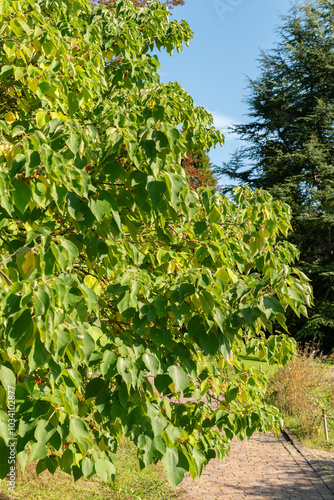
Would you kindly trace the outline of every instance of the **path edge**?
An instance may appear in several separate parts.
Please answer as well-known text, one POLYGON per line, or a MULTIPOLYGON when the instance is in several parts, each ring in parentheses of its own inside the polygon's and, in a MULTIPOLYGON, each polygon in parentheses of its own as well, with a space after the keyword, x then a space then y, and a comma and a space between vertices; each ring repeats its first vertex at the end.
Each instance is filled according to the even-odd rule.
POLYGON ((330 492, 334 494, 334 477, 326 470, 320 465, 320 461, 309 452, 304 446, 301 442, 286 426, 281 430, 281 434, 285 440, 289 442, 302 456, 308 464, 312 469, 324 483, 326 485, 330 492), (314 468, 314 462, 318 463, 319 467, 314 468), (323 474, 319 475, 320 470, 323 474))

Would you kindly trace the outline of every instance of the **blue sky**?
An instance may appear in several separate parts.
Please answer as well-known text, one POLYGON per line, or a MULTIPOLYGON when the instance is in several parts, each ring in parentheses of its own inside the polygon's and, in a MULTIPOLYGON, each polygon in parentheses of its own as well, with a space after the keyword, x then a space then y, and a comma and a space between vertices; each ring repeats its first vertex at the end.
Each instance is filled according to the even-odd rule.
MULTIPOLYGON (((186 20, 195 34, 189 48, 185 46, 183 52, 179 54, 175 51, 171 57, 163 52, 158 56, 162 65, 160 74, 163 81, 178 81, 192 97, 196 105, 203 106, 213 114, 216 126, 225 132, 226 125, 236 123, 244 123, 247 119, 248 109, 244 99, 247 95, 247 76, 253 79, 259 75, 257 60, 261 49, 267 50, 274 46, 278 39, 275 30, 280 21, 279 14, 287 14, 291 6, 290 0, 185 0, 185 5, 174 8, 172 18, 186 20)), ((225 133, 225 145, 210 152, 211 161, 218 166, 224 161, 228 161, 232 152, 242 143, 232 136, 225 133)))

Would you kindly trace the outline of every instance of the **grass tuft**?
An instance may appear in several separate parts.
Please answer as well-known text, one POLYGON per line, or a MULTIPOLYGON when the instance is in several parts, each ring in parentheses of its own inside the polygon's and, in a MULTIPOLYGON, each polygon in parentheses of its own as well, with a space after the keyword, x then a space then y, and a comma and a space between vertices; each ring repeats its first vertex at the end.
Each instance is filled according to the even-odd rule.
POLYGON ((334 396, 334 365, 312 345, 308 345, 298 350, 298 356, 276 372, 270 379, 268 390, 268 398, 284 415, 286 424, 307 446, 334 451, 334 417, 334 396), (327 413, 328 419, 329 443, 326 444, 323 425, 323 412, 327 413))

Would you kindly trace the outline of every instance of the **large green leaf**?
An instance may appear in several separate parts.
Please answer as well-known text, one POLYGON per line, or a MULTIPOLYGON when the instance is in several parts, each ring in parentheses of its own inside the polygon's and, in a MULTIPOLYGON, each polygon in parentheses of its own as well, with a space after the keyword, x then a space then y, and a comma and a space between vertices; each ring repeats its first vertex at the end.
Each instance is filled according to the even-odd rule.
POLYGON ((192 451, 192 456, 194 460, 196 468, 197 474, 200 477, 202 473, 203 467, 206 462, 206 458, 202 451, 196 448, 193 448, 192 451))
POLYGON ((160 151, 168 147, 168 141, 166 135, 161 131, 153 131, 152 136, 153 140, 155 141, 156 147, 157 150, 160 151))
POLYGON ((33 323, 30 310, 28 308, 24 308, 19 314, 8 320, 6 327, 6 335, 9 342, 13 347, 16 346, 20 347, 22 349, 33 340, 34 323, 33 323))
POLYGON ((77 94, 74 92, 69 92, 68 95, 68 100, 69 112, 71 116, 75 114, 79 109, 79 103, 77 94))
POLYGON ((167 432, 168 437, 174 445, 176 442, 176 441, 182 437, 182 431, 181 429, 170 424, 166 429, 166 434, 167 432))
POLYGON ((32 197, 31 189, 30 188, 26 183, 19 179, 14 179, 12 182, 14 190, 13 195, 14 200, 15 204, 19 211, 23 214, 25 210, 30 202, 32 197))
POLYGON ((90 202, 90 207, 92 212, 96 218, 98 222, 101 222, 105 215, 111 212, 111 207, 110 203, 106 200, 100 199, 91 199, 90 202))
POLYGON ((170 195, 171 201, 174 208, 178 209, 182 200, 181 195, 184 189, 184 181, 178 176, 174 174, 174 175, 170 173, 166 173, 165 176, 166 181, 170 195))
POLYGON ((144 354, 143 354, 142 358, 148 370, 155 376, 159 373, 160 369, 160 363, 156 355, 146 353, 144 354))
POLYGON ((103 360, 100 366, 103 377, 104 376, 108 379, 108 375, 107 375, 111 368, 115 365, 117 361, 117 357, 115 353, 110 351, 105 351, 103 356, 103 360))
POLYGON ((156 416, 151 419, 151 423, 153 431, 155 437, 161 434, 167 426, 167 420, 162 416, 156 416))
MULTIPOLYGON (((9 416, 7 410, 6 412, 1 410, 0 411, 0 438, 6 441, 7 442, 10 437, 10 433, 8 424, 8 420, 9 416)), ((2 402, 2 407, 5 408, 6 402, 6 394, 2 402)), ((7 393, 4 390, 5 394, 7 393)))
POLYGON ((159 204, 161 201, 163 195, 166 190, 166 184, 162 181, 158 181, 154 180, 149 182, 148 181, 147 188, 149 193, 154 207, 157 208, 159 204))
POLYGON ((83 459, 82 466, 82 471, 85 477, 89 477, 94 471, 94 462, 90 458, 86 457, 83 459))
POLYGON ((81 451, 87 452, 87 451, 90 445, 91 447, 92 442, 89 435, 87 428, 85 424, 81 419, 77 417, 74 417, 70 419, 70 423, 69 428, 71 433, 73 437, 78 443, 81 447, 81 451))
POLYGON ((90 312, 94 309, 95 309, 98 303, 97 296, 95 292, 89 287, 82 283, 79 287, 82 291, 87 303, 88 307, 88 311, 90 312))
POLYGON ((175 448, 167 448, 165 455, 163 456, 161 460, 163 464, 166 471, 168 480, 172 487, 175 488, 181 483, 184 477, 186 470, 184 467, 180 466, 180 452, 175 448))
POLYGON ((4 365, 0 365, 0 380, 4 389, 5 389, 8 394, 9 389, 10 390, 12 394, 15 389, 16 383, 16 378, 14 373, 11 369, 4 365))
POLYGON ((187 298, 194 294, 196 290, 195 291, 195 287, 191 284, 187 283, 182 283, 179 289, 179 298, 181 303, 187 298))
POLYGON ((65 249, 67 254, 68 260, 68 265, 71 266, 79 255, 79 251, 76 245, 69 240, 65 238, 61 237, 59 237, 59 241, 61 245, 61 247, 65 249))
POLYGON ((101 479, 105 482, 106 482, 111 479, 112 480, 114 479, 116 472, 115 465, 114 467, 113 463, 105 459, 104 460, 100 459, 99 459, 95 461, 95 468, 96 472, 101 479))
POLYGON ((274 297, 270 296, 264 296, 261 300, 260 309, 264 312, 268 319, 272 316, 270 315, 283 314, 284 316, 284 309, 279 300, 274 297))
POLYGON ((166 126, 166 134, 168 138, 170 145, 170 146, 173 151, 180 137, 180 132, 174 127, 168 124, 166 126))
POLYGON ((175 388, 177 392, 182 391, 188 387, 189 383, 189 378, 185 371, 179 366, 175 365, 173 365, 168 367, 168 372, 172 379, 175 385, 175 388))
POLYGON ((260 310, 257 306, 253 307, 245 306, 241 306, 241 313, 245 319, 248 326, 250 326, 254 324, 257 319, 261 316, 261 312, 260 310))
POLYGON ((31 462, 45 458, 47 455, 47 450, 46 443, 42 442, 37 442, 33 444, 31 448, 30 459, 31 462))
POLYGON ((82 140, 82 138, 80 134, 76 132, 77 133, 72 134, 68 140, 66 142, 67 145, 71 151, 74 155, 79 151, 82 140))
POLYGON ((121 225, 120 220, 118 214, 118 207, 116 201, 111 193, 104 193, 100 192, 98 195, 98 198, 91 198, 89 202, 90 209, 96 218, 98 222, 101 222, 104 217, 108 214, 113 214, 113 215, 118 226, 121 231, 121 225))

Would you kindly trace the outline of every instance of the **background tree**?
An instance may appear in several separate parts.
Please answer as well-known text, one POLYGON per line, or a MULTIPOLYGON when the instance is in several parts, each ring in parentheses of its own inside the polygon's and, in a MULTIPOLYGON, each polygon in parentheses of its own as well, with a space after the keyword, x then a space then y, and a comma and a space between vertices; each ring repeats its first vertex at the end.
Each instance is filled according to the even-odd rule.
POLYGON ((205 186, 210 187, 217 189, 218 183, 214 173, 214 169, 206 152, 201 152, 195 149, 195 150, 187 154, 182 161, 182 165, 188 174, 190 187, 196 190, 200 188, 205 186))
POLYGON ((37 463, 37 471, 62 469, 76 478, 98 474, 104 481, 116 474, 112 459, 120 435, 130 437, 136 445, 141 466, 162 460, 172 486, 178 484, 187 470, 195 477, 212 457, 226 455, 232 438, 249 436, 254 432, 280 428, 279 411, 263 402, 266 376, 245 366, 239 355, 246 351, 270 362, 284 363, 294 354, 294 342, 285 335, 264 336, 275 322, 285 329, 285 310, 289 305, 300 315, 311 301, 309 285, 293 266, 298 251, 277 237, 290 227, 288 206, 274 200, 266 193, 237 189, 234 202, 207 188, 192 190, 180 161, 197 147, 203 154, 224 138, 213 126, 212 116, 201 107, 195 107, 191 98, 178 83, 161 84, 158 74, 159 61, 148 51, 153 47, 181 50, 192 36, 187 22, 170 22, 167 8, 154 0, 139 10, 129 1, 117 1, 112 9, 93 6, 88 1, 8 0, 0 4, 1 117, 0 121, 0 476, 5 477, 10 467, 8 443, 14 447, 23 470, 28 460, 37 463), (7 409, 14 396, 17 407, 13 418, 7 409))
POLYGON ((251 122, 234 128, 250 145, 236 153, 229 164, 225 164, 219 171, 252 187, 268 189, 275 198, 288 203, 292 209, 294 231, 288 238, 297 245, 301 253, 300 268, 311 278, 315 296, 315 308, 311 310, 309 319, 288 318, 291 331, 299 338, 321 338, 324 349, 334 347, 334 291, 333 287, 334 271, 334 231, 334 68, 334 33, 333 29, 334 5, 332 1, 319 0, 296 5, 284 19, 279 31, 280 41, 274 50, 262 54, 260 60, 260 77, 250 81, 251 94, 248 100, 251 122))

